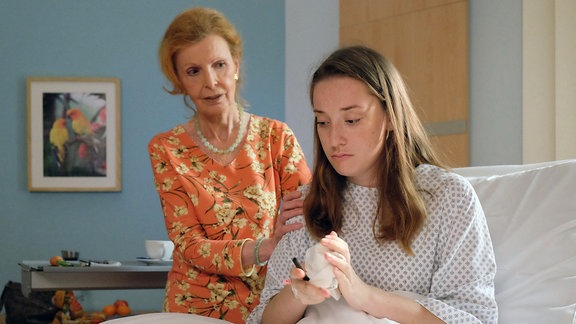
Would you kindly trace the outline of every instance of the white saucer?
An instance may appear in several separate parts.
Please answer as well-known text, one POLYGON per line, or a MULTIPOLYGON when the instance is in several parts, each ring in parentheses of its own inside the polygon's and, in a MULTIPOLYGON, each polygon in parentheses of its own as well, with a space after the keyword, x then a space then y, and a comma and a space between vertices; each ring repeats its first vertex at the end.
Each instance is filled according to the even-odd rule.
POLYGON ((172 259, 168 260, 157 259, 147 258, 138 258, 138 261, 143 262, 150 265, 171 265, 173 261, 172 259))
POLYGON ((90 261, 90 266, 95 267, 114 267, 121 266, 121 262, 112 260, 106 260, 102 261, 90 261))

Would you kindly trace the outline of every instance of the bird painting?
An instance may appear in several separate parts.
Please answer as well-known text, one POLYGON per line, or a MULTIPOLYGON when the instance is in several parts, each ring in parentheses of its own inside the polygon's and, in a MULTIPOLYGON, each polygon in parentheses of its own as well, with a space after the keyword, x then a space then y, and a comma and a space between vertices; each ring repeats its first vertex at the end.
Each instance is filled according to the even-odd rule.
POLYGON ((53 146, 56 152, 57 161, 60 166, 64 161, 65 156, 66 152, 66 148, 65 146, 69 139, 69 135, 68 130, 66 126, 66 120, 63 118, 57 118, 54 122, 52 127, 49 133, 49 141, 53 146))
POLYGON ((50 176, 81 177, 106 176, 106 155, 107 151, 106 130, 107 123, 106 116, 106 100, 102 94, 78 92, 64 93, 47 94, 44 98, 44 176, 50 176))
POLYGON ((66 114, 68 118, 70 118, 72 122, 71 126, 75 134, 79 136, 90 135, 93 133, 91 124, 87 118, 84 115, 80 109, 76 108, 73 108, 68 110, 66 114))

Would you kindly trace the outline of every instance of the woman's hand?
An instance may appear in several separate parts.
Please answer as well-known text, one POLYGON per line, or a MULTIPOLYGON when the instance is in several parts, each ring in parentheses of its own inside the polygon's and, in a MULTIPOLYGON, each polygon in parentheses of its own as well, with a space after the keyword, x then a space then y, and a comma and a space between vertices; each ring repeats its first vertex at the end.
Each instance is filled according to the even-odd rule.
POLYGON ((303 200, 301 199, 302 193, 298 191, 294 191, 286 194, 283 198, 283 200, 280 211, 276 219, 274 230, 272 236, 264 240, 257 251, 254 249, 255 245, 255 241, 252 241, 245 243, 242 253, 242 258, 245 263, 244 266, 248 266, 254 264, 256 261, 255 253, 258 252, 258 261, 265 261, 269 259, 272 253, 284 234, 301 228, 304 224, 300 223, 285 224, 288 220, 303 213, 303 200))
POLYGON ((372 287, 363 282, 356 274, 350 262, 350 254, 348 245, 345 241, 338 237, 337 233, 332 232, 321 239, 321 244, 333 252, 337 252, 344 256, 344 259, 336 257, 329 253, 324 254, 326 259, 334 268, 334 273, 337 280, 339 289, 342 295, 350 306, 355 309, 361 310, 365 299, 370 295, 369 293, 372 287))
POLYGON ((331 297, 329 291, 323 288, 316 286, 312 284, 308 281, 302 280, 305 276, 305 272, 301 269, 295 267, 290 270, 290 278, 285 284, 289 284, 295 299, 296 299, 301 303, 305 305, 312 305, 322 303, 326 299, 331 297))
POLYGON ((292 218, 303 214, 303 200, 301 199, 302 193, 298 191, 294 191, 286 194, 283 198, 281 209, 278 216, 277 215, 273 236, 271 237, 276 245, 279 242, 283 235, 287 233, 301 228, 303 225, 302 223, 298 223, 286 224, 287 221, 292 218))

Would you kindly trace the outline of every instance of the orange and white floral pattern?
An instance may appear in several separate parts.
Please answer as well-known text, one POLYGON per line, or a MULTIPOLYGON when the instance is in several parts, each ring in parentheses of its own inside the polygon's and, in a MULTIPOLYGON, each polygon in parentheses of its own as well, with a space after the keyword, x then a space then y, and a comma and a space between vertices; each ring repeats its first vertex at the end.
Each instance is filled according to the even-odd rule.
POLYGON ((150 142, 148 147, 154 175, 155 186, 159 194, 169 237, 175 244, 173 267, 169 273, 163 310, 171 312, 191 313, 223 319, 236 323, 243 323, 259 301, 259 296, 264 284, 265 267, 242 268, 241 252, 244 241, 272 235, 277 214, 283 194, 293 191, 310 180, 310 172, 301 149, 293 133, 284 123, 266 118, 252 115, 245 141, 234 160, 229 165, 221 165, 199 147, 180 125, 167 132, 156 135, 150 142))

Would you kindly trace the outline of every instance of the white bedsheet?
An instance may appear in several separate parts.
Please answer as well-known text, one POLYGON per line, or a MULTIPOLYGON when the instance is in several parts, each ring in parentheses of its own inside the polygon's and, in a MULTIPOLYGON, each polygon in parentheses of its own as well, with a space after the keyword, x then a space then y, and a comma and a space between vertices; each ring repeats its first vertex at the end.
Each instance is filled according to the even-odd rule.
POLYGON ((498 269, 496 277, 496 297, 499 308, 499 323, 575 323, 576 303, 576 160, 570 160, 519 166, 500 166, 457 169, 457 172, 467 177, 475 188, 485 212, 493 241, 498 269))
POLYGON ((167 324, 225 324, 230 322, 202 316, 191 314, 169 313, 152 313, 146 314, 137 315, 114 319, 104 322, 107 324, 160 324, 158 323, 167 324))

